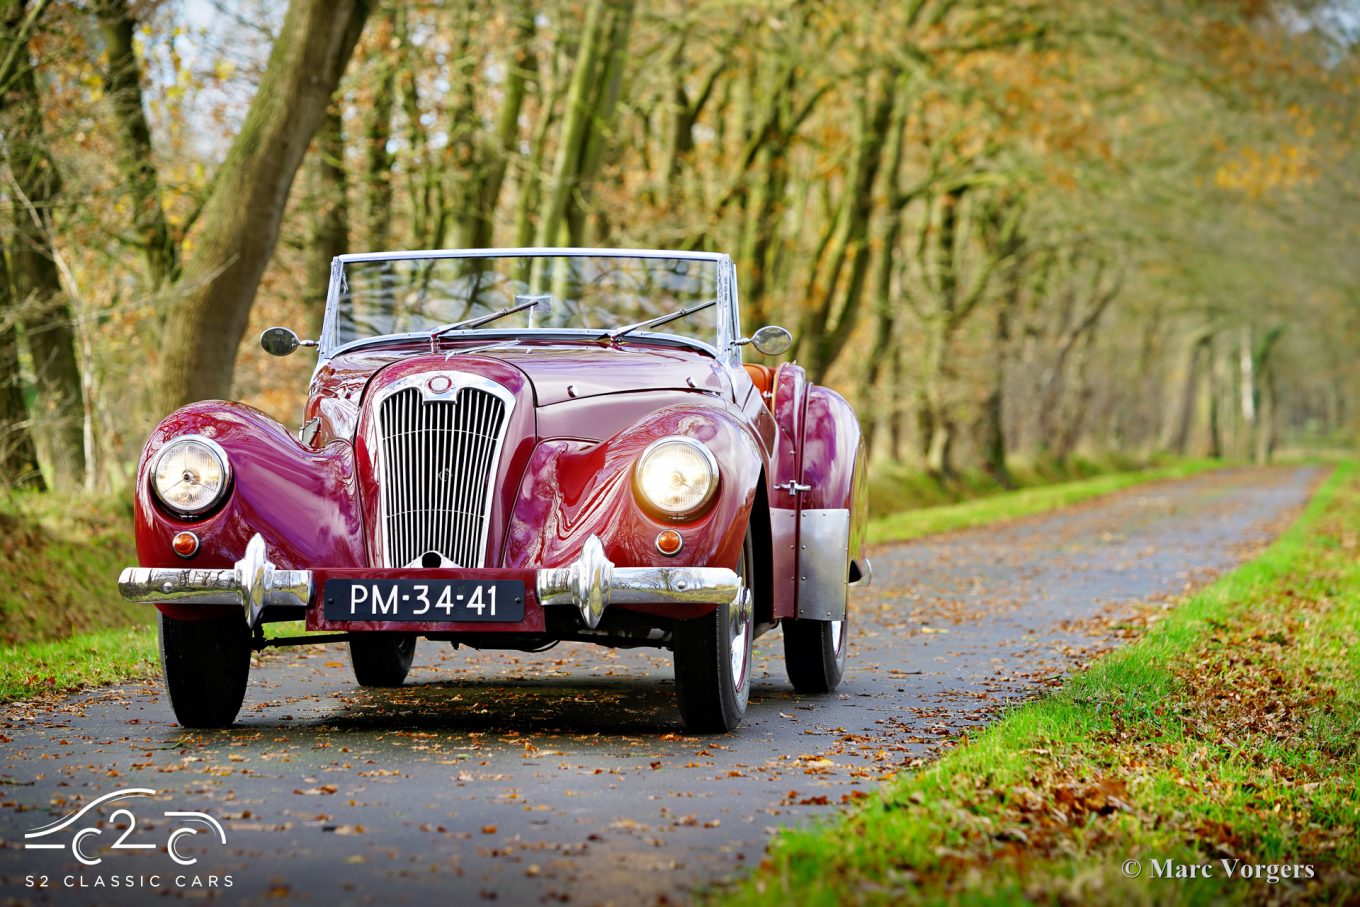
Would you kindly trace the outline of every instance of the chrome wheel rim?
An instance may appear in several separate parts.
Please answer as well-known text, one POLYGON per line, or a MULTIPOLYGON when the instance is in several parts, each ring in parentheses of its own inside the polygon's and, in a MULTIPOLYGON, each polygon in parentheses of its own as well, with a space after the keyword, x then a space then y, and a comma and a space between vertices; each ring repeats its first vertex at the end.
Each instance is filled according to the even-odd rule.
POLYGON ((847 624, 846 620, 831 621, 830 631, 833 637, 833 653, 837 664, 843 664, 846 656, 847 624))
POLYGON ((753 596, 746 582, 746 556, 744 550, 737 572, 742 581, 742 586, 736 598, 729 606, 730 666, 733 685, 739 695, 748 687, 753 637, 753 596))
POLYGON ((749 590, 744 589, 739 592, 737 600, 730 605, 731 667, 734 686, 739 692, 745 687, 749 678, 753 609, 749 590))

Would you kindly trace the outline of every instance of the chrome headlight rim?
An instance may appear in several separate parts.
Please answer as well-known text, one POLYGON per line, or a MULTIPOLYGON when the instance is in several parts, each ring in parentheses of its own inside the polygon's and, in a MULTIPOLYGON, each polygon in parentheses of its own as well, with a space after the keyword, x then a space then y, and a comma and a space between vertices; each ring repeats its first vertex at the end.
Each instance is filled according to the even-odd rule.
POLYGON ((234 475, 230 459, 222 446, 210 438, 200 434, 182 434, 167 440, 156 453, 149 464, 147 481, 153 496, 158 505, 172 515, 184 521, 201 521, 216 511, 227 497, 233 483, 234 475), (156 476, 163 458, 179 444, 184 442, 196 442, 203 445, 215 456, 222 468, 222 483, 216 494, 207 504, 196 510, 188 510, 174 505, 164 499, 156 481, 156 476))
POLYGON ((657 439, 646 446, 634 462, 633 479, 635 498, 652 514, 668 521, 676 522, 690 520, 702 514, 714 500, 720 480, 720 469, 716 458, 708 447, 696 439, 681 435, 669 435, 657 439), (703 496, 697 503, 683 511, 673 511, 660 506, 647 495, 642 487, 641 474, 649 458, 660 448, 677 443, 685 445, 698 452, 707 465, 710 476, 709 486, 703 496))

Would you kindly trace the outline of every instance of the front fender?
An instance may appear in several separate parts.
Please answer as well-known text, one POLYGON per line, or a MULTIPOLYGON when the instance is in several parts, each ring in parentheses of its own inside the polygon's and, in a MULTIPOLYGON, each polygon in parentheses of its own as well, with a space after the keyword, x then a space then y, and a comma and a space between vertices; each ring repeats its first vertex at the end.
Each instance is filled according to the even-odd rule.
POLYGON ((504 565, 511 568, 554 567, 574 561, 591 534, 600 537, 607 557, 617 566, 736 566, 761 475, 759 448, 742 421, 723 408, 694 403, 669 406, 648 414, 599 444, 575 439, 548 439, 540 443, 532 455, 518 494, 507 540, 504 565), (719 486, 711 506, 697 518, 681 522, 657 519, 645 511, 635 498, 631 480, 633 464, 647 445, 666 435, 685 435, 707 444, 719 463, 719 486), (657 534, 667 528, 678 530, 685 541, 681 552, 670 558, 655 548, 657 534))
MULTIPOLYGON (((338 440, 317 451, 303 446, 285 427, 262 412, 243 404, 206 400, 177 410, 158 424, 144 448, 137 473, 135 501, 135 533, 139 564, 148 567, 230 567, 243 555, 247 542, 256 532, 265 538, 269 560, 284 569, 311 569, 319 566, 366 567, 362 511, 359 504, 352 446, 338 440), (150 487, 149 463, 165 443, 187 433, 210 437, 226 451, 233 471, 232 485, 223 504, 204 519, 184 520, 161 508, 150 487), (196 533, 201 541, 198 552, 188 559, 177 556, 170 545, 173 536, 184 529, 196 533)), ((189 620, 206 615, 203 609, 158 604, 162 613, 189 620)))

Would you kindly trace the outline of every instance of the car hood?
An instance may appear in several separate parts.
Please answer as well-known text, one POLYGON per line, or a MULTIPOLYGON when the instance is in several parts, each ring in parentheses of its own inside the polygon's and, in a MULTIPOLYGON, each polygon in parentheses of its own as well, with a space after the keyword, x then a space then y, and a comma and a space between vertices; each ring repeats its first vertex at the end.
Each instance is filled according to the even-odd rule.
POLYGON ((455 370, 482 373, 488 360, 506 364, 525 376, 536 405, 542 407, 573 400, 619 393, 646 391, 691 391, 726 392, 728 387, 720 365, 711 357, 695 350, 642 345, 619 347, 562 343, 511 343, 487 349, 484 345, 461 352, 456 348, 432 355, 424 343, 419 349, 393 345, 363 348, 342 353, 320 367, 312 392, 320 398, 336 398, 356 407, 365 390, 386 383, 380 374, 400 365, 402 374, 417 359, 421 368, 430 372, 455 370))
MULTIPOLYGON (((725 389, 717 363, 708 356, 687 350, 652 347, 583 347, 579 345, 518 345, 476 353, 478 357, 493 357, 520 370, 530 380, 538 407, 574 399, 626 392, 666 390, 697 390, 718 392, 725 389)), ((450 363, 456 368, 460 357, 454 356, 450 363)))

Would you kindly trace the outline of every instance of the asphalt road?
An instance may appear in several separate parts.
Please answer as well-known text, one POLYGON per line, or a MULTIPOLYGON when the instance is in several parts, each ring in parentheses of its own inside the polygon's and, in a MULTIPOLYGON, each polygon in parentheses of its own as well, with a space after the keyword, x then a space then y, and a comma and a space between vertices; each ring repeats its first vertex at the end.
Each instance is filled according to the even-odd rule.
POLYGON ((239 726, 222 732, 188 733, 175 726, 156 682, 106 688, 57 702, 3 706, 0 742, 0 903, 131 904, 157 897, 214 898, 223 903, 373 904, 494 903, 643 904, 682 900, 691 887, 719 881, 758 861, 772 829, 831 815, 895 770, 918 763, 960 729, 988 722, 1157 617, 1180 594, 1258 551, 1302 505, 1319 474, 1306 469, 1228 471, 1134 490, 1044 517, 874 551, 875 587, 855 594, 849 673, 839 693, 815 699, 794 694, 784 676, 778 631, 757 643, 757 674, 746 725, 733 735, 702 738, 685 735, 675 712, 669 654, 650 650, 615 651, 568 643, 540 655, 482 653, 421 641, 409 686, 395 692, 356 689, 342 646, 273 651, 257 661, 239 726), (156 795, 125 801, 138 823, 124 843, 151 842, 151 849, 100 850, 119 835, 108 804, 49 840, 63 841, 100 814, 113 824, 82 847, 99 865, 81 866, 68 850, 23 849, 23 834, 124 787, 155 790, 156 795), (205 831, 181 842, 177 852, 197 863, 179 867, 162 848, 169 834, 188 820, 162 816, 166 810, 206 812, 225 826, 225 846, 205 831))

